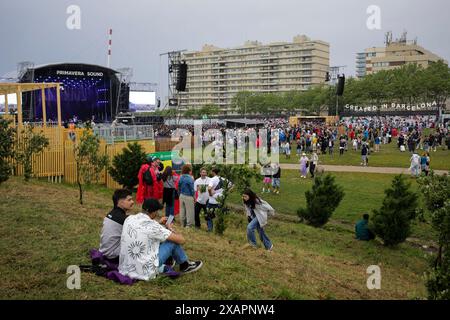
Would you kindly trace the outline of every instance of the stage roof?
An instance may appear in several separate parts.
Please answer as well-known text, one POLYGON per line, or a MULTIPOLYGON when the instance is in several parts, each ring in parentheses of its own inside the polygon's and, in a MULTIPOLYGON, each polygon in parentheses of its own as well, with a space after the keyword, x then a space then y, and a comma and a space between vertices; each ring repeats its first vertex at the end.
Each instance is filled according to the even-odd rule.
POLYGON ((0 95, 14 94, 15 93, 19 91, 22 92, 26 92, 38 90, 51 88, 55 88, 57 87, 59 83, 0 83, 0 95))

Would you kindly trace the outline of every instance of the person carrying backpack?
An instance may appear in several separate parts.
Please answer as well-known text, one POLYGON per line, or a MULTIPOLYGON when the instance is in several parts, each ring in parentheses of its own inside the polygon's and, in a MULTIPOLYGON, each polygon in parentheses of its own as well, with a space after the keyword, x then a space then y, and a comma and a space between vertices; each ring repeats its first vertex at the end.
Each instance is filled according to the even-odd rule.
POLYGON ((145 199, 152 198, 156 199, 161 200, 163 195, 163 182, 161 179, 160 169, 161 165, 159 158, 155 158, 151 156, 147 156, 147 162, 142 165, 139 171, 138 175, 138 179, 139 183, 137 192, 136 197, 136 202, 141 204, 145 199))

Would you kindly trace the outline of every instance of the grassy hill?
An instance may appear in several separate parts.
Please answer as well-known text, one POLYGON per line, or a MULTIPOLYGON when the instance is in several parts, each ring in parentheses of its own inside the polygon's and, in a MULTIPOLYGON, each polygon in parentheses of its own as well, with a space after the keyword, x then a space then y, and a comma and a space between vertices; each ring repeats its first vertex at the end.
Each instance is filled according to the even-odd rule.
MULTIPOLYGON (((0 186, 2 223, 0 227, 0 247, 2 254, 0 258, 0 272, 4 278, 0 285, 0 298, 5 299, 406 299, 427 297, 422 275, 427 267, 427 253, 417 246, 405 243, 393 249, 386 248, 376 241, 368 243, 354 240, 350 224, 343 225, 340 216, 350 223, 353 217, 345 217, 347 209, 339 209, 335 219, 324 228, 316 229, 306 225, 289 221, 289 205, 280 200, 265 198, 281 211, 280 216, 270 221, 266 231, 274 244, 274 252, 245 247, 246 241, 245 233, 246 221, 242 214, 234 213, 229 217, 228 228, 222 237, 206 232, 204 222, 201 230, 181 230, 189 242, 184 246, 190 258, 204 260, 204 266, 199 272, 187 275, 175 280, 161 278, 148 282, 140 282, 132 286, 122 286, 92 274, 82 273, 81 290, 70 290, 66 288, 67 266, 88 263, 87 253, 90 248, 97 247, 103 218, 110 208, 112 191, 99 187, 92 188, 86 194, 86 203, 82 207, 77 201, 77 190, 73 186, 52 184, 36 180, 25 184, 20 178, 13 178, 0 186), (368 290, 366 286, 366 268, 372 264, 380 265, 382 274, 381 290, 368 290)), ((351 197, 362 203, 370 202, 370 190, 355 185, 351 197)), ((387 175, 376 191, 377 203, 384 186, 392 177, 387 175)), ((304 201, 303 188, 289 191, 293 196, 304 201)), ((358 179, 351 175, 347 175, 348 179, 358 179)))

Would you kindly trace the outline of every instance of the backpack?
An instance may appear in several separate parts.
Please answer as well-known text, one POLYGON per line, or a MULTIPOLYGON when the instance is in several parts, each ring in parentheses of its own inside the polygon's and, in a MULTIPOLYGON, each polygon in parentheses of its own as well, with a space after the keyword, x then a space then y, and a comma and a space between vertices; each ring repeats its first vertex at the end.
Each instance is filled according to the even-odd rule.
POLYGON ((150 165, 147 170, 143 173, 143 179, 144 183, 150 186, 153 185, 153 179, 150 169, 150 165))

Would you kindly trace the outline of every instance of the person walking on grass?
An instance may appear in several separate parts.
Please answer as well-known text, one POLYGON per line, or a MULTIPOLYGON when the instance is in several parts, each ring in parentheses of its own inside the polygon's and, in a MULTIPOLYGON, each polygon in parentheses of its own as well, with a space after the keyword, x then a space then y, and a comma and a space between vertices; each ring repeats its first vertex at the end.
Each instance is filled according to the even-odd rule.
POLYGON ((420 174, 420 164, 421 158, 417 153, 417 151, 414 151, 413 155, 411 156, 410 160, 411 166, 410 164, 411 175, 414 177, 418 177, 420 174))
POLYGON ((318 164, 319 160, 318 156, 316 152, 313 152, 313 153, 310 160, 309 165, 309 170, 312 178, 314 178, 315 175, 315 171, 318 164))
POLYGON ((307 158, 306 153, 303 153, 302 156, 299 161, 300 162, 300 166, 301 178, 306 178, 307 174, 307 170, 309 161, 308 156, 307 158))
POLYGON ((163 207, 157 199, 149 198, 144 201, 141 212, 137 214, 131 215, 126 219, 123 228, 121 239, 119 265, 118 269, 120 273, 133 279, 148 281, 155 278, 159 275, 164 274, 172 276, 179 274, 172 269, 172 266, 168 265, 168 261, 174 260, 179 266, 181 274, 191 273, 199 270, 203 265, 202 261, 190 261, 181 245, 185 243, 184 237, 175 231, 173 224, 167 225, 167 217, 163 217, 157 222, 158 213, 163 207))
POLYGON ((176 186, 177 187, 179 177, 180 176, 173 171, 171 166, 167 166, 161 176, 163 183, 163 204, 165 204, 165 216, 168 217, 171 215, 174 216, 175 214, 175 202, 178 197, 176 186))
POLYGON ((207 170, 204 168, 200 168, 200 176, 194 183, 194 189, 196 193, 195 212, 195 225, 198 230, 201 226, 200 216, 200 212, 203 210, 205 217, 207 213, 207 204, 209 197, 208 191, 208 187, 210 179, 207 175, 207 170))
POLYGON ((421 162, 421 167, 422 173, 426 176, 428 176, 429 172, 430 159, 429 154, 428 152, 424 152, 420 160, 421 162))
POLYGON ((291 151, 290 141, 289 143, 288 140, 285 144, 285 153, 286 159, 290 159, 291 151))
POLYGON ((346 146, 346 140, 344 136, 341 136, 340 139, 339 144, 339 148, 340 156, 344 155, 344 153, 346 146))
POLYGON ((247 230, 247 239, 251 247, 257 247, 254 231, 256 230, 258 232, 260 239, 264 246, 266 250, 272 251, 273 245, 265 232, 264 228, 267 224, 268 218, 275 215, 275 210, 265 201, 261 199, 250 189, 246 189, 242 194, 242 198, 244 206, 248 221, 247 230))
POLYGON ((361 165, 366 166, 367 166, 368 162, 368 155, 369 151, 368 148, 367 143, 363 142, 361 150, 361 158, 362 160, 361 165))
POLYGON ((380 150, 381 139, 380 136, 377 135, 375 138, 375 152, 379 152, 380 150))
POLYGON ((280 184, 281 172, 281 168, 279 164, 277 163, 273 163, 272 166, 273 174, 272 178, 272 182, 273 192, 278 195, 280 192, 280 184))
POLYGON ((180 215, 181 223, 183 227, 193 227, 195 224, 195 220, 194 197, 195 193, 194 188, 194 180, 191 175, 192 171, 192 167, 186 164, 182 168, 182 175, 179 181, 178 185, 178 189, 180 204, 180 215))
POLYGON ((262 173, 264 176, 263 182, 263 186, 262 193, 266 192, 269 193, 271 192, 272 176, 272 169, 270 163, 266 163, 262 168, 262 173))

